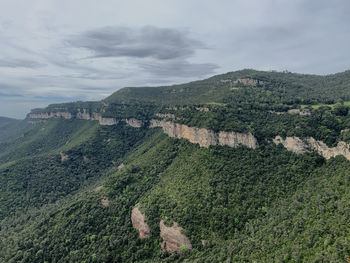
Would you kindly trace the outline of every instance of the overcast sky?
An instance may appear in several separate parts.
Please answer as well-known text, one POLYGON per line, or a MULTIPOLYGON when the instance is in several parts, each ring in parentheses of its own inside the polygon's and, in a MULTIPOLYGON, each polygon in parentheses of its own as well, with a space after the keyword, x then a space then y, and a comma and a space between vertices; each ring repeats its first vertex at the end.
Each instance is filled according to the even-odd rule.
POLYGON ((51 103, 84 100, 99 100, 126 86, 141 86, 180 83, 203 78, 216 74, 247 68, 266 70, 288 70, 294 72, 324 74, 340 72, 350 68, 350 0, 344 0, 147 0, 0 0, 0 116, 23 118, 31 108, 43 107, 51 103))

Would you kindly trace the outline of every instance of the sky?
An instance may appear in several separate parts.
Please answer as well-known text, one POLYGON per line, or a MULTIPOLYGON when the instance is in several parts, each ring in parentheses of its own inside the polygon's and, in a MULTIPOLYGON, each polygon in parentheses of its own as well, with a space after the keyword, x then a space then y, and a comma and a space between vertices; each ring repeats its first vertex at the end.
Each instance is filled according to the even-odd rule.
POLYGON ((318 74, 330 74, 350 69, 350 0, 344 0, 147 0, 0 0, 0 116, 5 116, 22 119, 33 108, 43 107, 53 103, 102 99, 121 88, 129 86, 155 86, 186 82, 204 78, 217 74, 248 68, 263 70, 287 70, 292 72, 318 74))

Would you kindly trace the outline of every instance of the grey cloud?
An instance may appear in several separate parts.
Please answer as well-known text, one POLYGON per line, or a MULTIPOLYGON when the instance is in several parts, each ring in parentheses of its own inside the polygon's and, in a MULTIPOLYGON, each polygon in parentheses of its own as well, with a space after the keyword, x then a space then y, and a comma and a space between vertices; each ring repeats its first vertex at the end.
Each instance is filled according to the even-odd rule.
POLYGON ((89 49, 93 54, 93 57, 125 57, 148 58, 153 58, 163 60, 188 57, 194 54, 195 50, 201 48, 205 48, 204 44, 189 37, 187 32, 179 30, 167 28, 160 28, 152 26, 147 26, 139 28, 117 27, 107 27, 91 30, 75 36, 66 41, 74 47, 89 49))
POLYGON ((165 78, 173 77, 184 78, 190 78, 195 76, 198 77, 207 76, 205 75, 213 74, 215 70, 219 68, 216 64, 208 63, 197 64, 195 63, 190 63, 184 60, 172 60, 174 61, 164 63, 163 61, 157 62, 155 61, 151 63, 140 63, 139 66, 145 71, 157 76, 165 78))
POLYGON ((18 59, 10 58, 12 59, 0 59, 0 67, 17 68, 21 67, 22 68, 36 68, 43 67, 44 65, 44 64, 34 61, 30 60, 18 59))

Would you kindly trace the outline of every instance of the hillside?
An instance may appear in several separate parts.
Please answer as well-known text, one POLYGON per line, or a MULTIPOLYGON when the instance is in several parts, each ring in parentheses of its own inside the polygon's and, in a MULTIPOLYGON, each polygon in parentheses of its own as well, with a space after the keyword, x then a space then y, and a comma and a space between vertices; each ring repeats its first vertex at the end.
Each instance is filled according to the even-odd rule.
MULTIPOLYGON (((350 255, 350 112, 350 71, 324 76, 243 70, 212 77, 205 80, 166 87, 125 88, 98 102, 81 102, 51 105, 44 109, 33 109, 24 121, 17 122, 16 132, 0 143, 0 262, 345 262, 350 255)), ((12 122, 3 122, 4 129, 13 129, 12 122)))
MULTIPOLYGON (((4 141, 15 135, 25 124, 19 120, 5 117, 0 117, 0 142, 3 141, 4 141)), ((1 147, 0 149, 1 151, 1 147)))

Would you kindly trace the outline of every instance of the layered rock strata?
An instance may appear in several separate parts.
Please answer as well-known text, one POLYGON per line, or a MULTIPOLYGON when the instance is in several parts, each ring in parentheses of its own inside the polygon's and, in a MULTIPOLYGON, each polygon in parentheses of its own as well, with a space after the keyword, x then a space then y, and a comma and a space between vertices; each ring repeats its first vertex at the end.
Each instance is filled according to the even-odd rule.
POLYGON ((126 119, 124 120, 126 123, 128 125, 135 128, 139 128, 143 126, 144 125, 143 121, 135 119, 136 118, 129 118, 131 119, 126 119))
POLYGON ((34 119, 41 119, 58 118, 70 119, 72 118, 72 114, 68 112, 51 112, 47 113, 40 113, 34 114, 36 113, 31 113, 29 114, 29 118, 34 119))
POLYGON ((313 139, 315 138, 310 137, 303 140, 297 137, 286 137, 284 140, 281 136, 277 136, 272 140, 276 144, 281 144, 288 150, 300 154, 311 151, 316 151, 325 158, 329 159, 338 155, 342 155, 348 160, 350 160, 350 145, 344 142, 345 141, 341 141, 334 147, 328 147, 324 142, 313 139))
POLYGON ((226 145, 230 147, 236 147, 242 145, 255 149, 257 146, 257 141, 255 137, 250 133, 245 134, 243 133, 231 132, 227 132, 221 131, 217 133, 211 130, 203 128, 190 127, 186 125, 165 121, 159 120, 151 120, 150 125, 151 128, 157 127, 161 127, 166 134, 171 137, 178 138, 183 138, 188 140, 192 143, 198 143, 202 147, 208 147, 212 145, 226 145))
POLYGON ((85 109, 78 109, 78 113, 74 116, 69 112, 57 112, 41 113, 35 114, 37 113, 31 113, 28 115, 30 119, 41 119, 58 118, 71 119, 75 117, 76 119, 91 120, 96 120, 102 125, 116 125, 118 122, 117 118, 103 117, 100 113, 94 112, 91 114, 85 109))
MULTIPOLYGON (((168 136, 176 138, 183 138, 188 140, 192 143, 196 143, 203 147, 207 148, 212 145, 219 145, 223 146, 236 147, 240 145, 243 145, 253 149, 257 148, 257 139, 250 133, 227 132, 223 131, 217 132, 203 128, 190 127, 186 125, 175 123, 168 121, 152 119, 149 126, 150 128, 161 127, 168 136)), ((145 125, 144 121, 133 118, 119 120, 115 118, 102 117, 100 113, 93 112, 92 114, 88 113, 85 109, 79 109, 75 117, 76 119, 93 120, 97 120, 102 125, 116 125, 119 121, 123 121, 128 125, 132 127, 139 128, 145 125)), ((73 118, 72 114, 65 112, 51 112, 53 113, 29 114, 29 118, 34 119, 63 118, 69 119, 73 118)))

